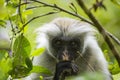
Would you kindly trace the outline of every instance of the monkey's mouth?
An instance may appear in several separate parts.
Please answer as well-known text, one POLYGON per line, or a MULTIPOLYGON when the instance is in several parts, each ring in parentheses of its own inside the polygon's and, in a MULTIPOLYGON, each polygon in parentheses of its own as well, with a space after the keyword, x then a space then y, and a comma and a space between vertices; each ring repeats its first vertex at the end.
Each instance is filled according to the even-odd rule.
POLYGON ((61 70, 61 75, 65 76, 63 77, 68 76, 75 75, 79 72, 79 68, 71 59, 70 61, 70 56, 69 55, 64 53, 62 56, 62 61, 60 61, 58 62, 56 68, 57 66, 57 69, 61 70), (62 69, 63 69, 63 70, 62 71, 62 69))
POLYGON ((70 58, 70 55, 66 53, 62 53, 64 54, 60 57, 63 59, 59 61, 56 65, 56 73, 59 73, 60 79, 60 80, 64 80, 66 78, 64 77, 75 75, 77 75, 79 71, 79 69, 78 65, 77 65, 73 62, 72 61, 70 58))

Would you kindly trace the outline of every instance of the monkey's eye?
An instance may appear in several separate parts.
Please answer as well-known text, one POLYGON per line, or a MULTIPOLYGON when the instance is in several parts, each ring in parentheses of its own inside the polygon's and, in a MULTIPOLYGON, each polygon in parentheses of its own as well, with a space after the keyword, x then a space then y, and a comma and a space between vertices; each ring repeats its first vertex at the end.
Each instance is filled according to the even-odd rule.
POLYGON ((60 47, 62 45, 62 41, 60 40, 55 40, 53 44, 54 44, 55 47, 60 47))
POLYGON ((73 41, 70 43, 72 47, 77 47, 78 43, 75 41, 73 41))
POLYGON ((56 46, 57 45, 60 45, 62 42, 59 40, 55 41, 56 46))

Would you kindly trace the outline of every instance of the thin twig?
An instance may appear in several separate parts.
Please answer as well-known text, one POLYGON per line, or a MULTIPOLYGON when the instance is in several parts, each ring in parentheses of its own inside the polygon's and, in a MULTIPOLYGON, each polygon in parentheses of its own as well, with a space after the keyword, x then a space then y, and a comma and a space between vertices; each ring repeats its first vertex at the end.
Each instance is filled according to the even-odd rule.
POLYGON ((10 15, 9 17, 8 15, 10 23, 12 30, 12 32, 15 32, 14 29, 11 18, 10 19, 10 15))
POLYGON ((10 23, 12 30, 13 35, 12 35, 10 44, 10 48, 12 48, 13 40, 15 34, 16 36, 16 32, 15 32, 13 24, 11 19, 8 15, 10 23))
POLYGON ((88 16, 95 25, 99 32, 101 33, 104 38, 104 39, 107 43, 113 54, 117 60, 120 67, 120 56, 118 52, 115 48, 115 47, 109 38, 108 34, 107 33, 100 23, 98 21, 89 10, 88 8, 87 10, 87 8, 82 0, 75 0, 77 1, 79 5, 88 16))
POLYGON ((21 5, 31 4, 33 2, 23 2, 25 3, 18 4, 16 7, 23 6, 21 5))
POLYGON ((73 13, 74 11, 76 15, 77 13, 78 15, 77 10, 76 6, 72 3, 71 2, 71 6, 69 6, 73 11, 73 13))
POLYGON ((21 7, 20 3, 21 5, 21 0, 19 0, 19 2, 18 11, 21 23, 23 23, 21 11, 21 7))
POLYGON ((26 10, 35 9, 36 8, 43 7, 45 6, 32 6, 34 7, 30 7, 26 8, 26 10))
POLYGON ((34 20, 41 17, 53 14, 57 13, 59 12, 51 12, 38 16, 34 17, 24 24, 20 30, 20 31, 17 32, 20 33, 25 27, 27 25, 34 20))
POLYGON ((77 52, 81 58, 85 61, 90 69, 94 72, 96 70, 91 66, 92 65, 88 63, 88 62, 82 55, 78 50, 77 52))
POLYGON ((120 45, 120 40, 114 36, 114 35, 109 32, 106 33, 119 45, 120 45))
POLYGON ((41 4, 43 4, 45 6, 58 9, 59 10, 63 12, 67 13, 76 17, 82 20, 83 21, 84 21, 92 25, 95 25, 93 23, 88 20, 77 14, 64 9, 55 4, 53 5, 43 2, 36 0, 30 0, 41 4))

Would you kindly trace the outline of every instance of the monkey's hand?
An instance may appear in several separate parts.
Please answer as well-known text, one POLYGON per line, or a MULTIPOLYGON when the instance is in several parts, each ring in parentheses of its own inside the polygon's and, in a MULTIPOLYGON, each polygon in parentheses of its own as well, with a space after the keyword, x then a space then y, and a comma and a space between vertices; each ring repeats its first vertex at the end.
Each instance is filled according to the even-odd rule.
POLYGON ((70 61, 62 61, 58 63, 57 62, 55 75, 53 80, 64 80, 66 76, 75 75, 77 74, 79 70, 77 65, 73 63, 70 61))

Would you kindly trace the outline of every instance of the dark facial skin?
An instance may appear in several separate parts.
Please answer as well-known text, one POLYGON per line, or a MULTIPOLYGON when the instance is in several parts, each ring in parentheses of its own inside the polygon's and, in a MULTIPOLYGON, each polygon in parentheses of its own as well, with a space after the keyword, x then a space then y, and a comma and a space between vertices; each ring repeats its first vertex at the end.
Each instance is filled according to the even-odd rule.
POLYGON ((66 76, 75 75, 77 74, 79 70, 78 67, 73 61, 79 56, 77 52, 78 51, 80 50, 80 40, 77 38, 62 37, 58 37, 54 38, 52 42, 52 46, 55 52, 54 56, 60 61, 56 64, 56 69, 55 74, 53 80, 64 80, 66 76))
POLYGON ((60 61, 63 61, 63 55, 67 54, 69 57, 69 61, 75 60, 78 56, 77 51, 81 50, 80 49, 80 40, 77 38, 62 37, 61 37, 57 37, 53 39, 52 42, 52 46, 54 50, 55 54, 54 52, 54 56, 60 61))

